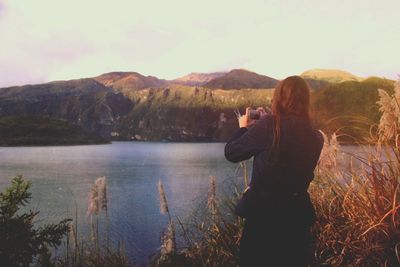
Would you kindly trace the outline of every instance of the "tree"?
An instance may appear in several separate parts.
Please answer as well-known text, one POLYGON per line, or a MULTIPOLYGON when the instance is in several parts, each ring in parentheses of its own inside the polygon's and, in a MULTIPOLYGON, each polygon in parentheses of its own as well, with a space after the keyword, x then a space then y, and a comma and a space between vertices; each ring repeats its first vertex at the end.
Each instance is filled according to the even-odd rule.
MULTIPOLYGON (((61 243, 62 238, 68 233, 70 219, 65 219, 56 224, 48 224, 34 229, 34 218, 40 211, 18 212, 20 208, 27 205, 32 194, 28 191, 31 185, 30 181, 24 181, 21 175, 12 179, 11 186, 0 193, 0 266, 28 266, 33 260, 39 256, 44 259, 49 255, 49 247, 57 248, 61 243)), ((40 261, 38 264, 43 265, 40 261)))

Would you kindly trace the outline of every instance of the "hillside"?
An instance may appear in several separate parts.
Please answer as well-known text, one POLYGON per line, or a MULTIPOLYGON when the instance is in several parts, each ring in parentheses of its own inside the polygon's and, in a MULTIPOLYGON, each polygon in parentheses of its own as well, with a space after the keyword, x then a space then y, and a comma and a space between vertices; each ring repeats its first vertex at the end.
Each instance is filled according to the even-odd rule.
POLYGON ((29 116, 25 117, 0 117, 0 146, 17 146, 22 145, 26 146, 37 145, 68 145, 97 144, 108 143, 105 139, 94 134, 90 134, 86 132, 80 127, 78 125, 74 125, 65 120, 46 117, 38 117, 29 116))
POLYGON ((185 76, 170 81, 171 84, 175 84, 189 86, 201 86, 212 80, 216 78, 218 78, 226 74, 226 72, 214 72, 212 73, 191 73, 185 76))
MULTIPOLYGON (((159 87, 143 88, 124 87, 120 82, 132 74, 107 74, 99 76, 102 83, 94 79, 83 79, 53 82, 44 84, 0 88, 0 118, 11 117, 25 118, 29 116, 37 118, 48 118, 65 121, 72 127, 78 127, 83 133, 101 137, 107 140, 198 141, 225 141, 237 128, 237 121, 233 111, 237 108, 244 112, 245 107, 269 106, 273 93, 273 89, 227 89, 230 85, 250 87, 259 86, 267 86, 266 81, 276 84, 277 80, 243 70, 234 70, 209 82, 222 81, 225 88, 217 88, 195 87, 171 84, 159 87), (253 84, 247 83, 251 77, 256 77, 253 84)), ((367 135, 370 126, 381 118, 376 105, 378 98, 377 88, 383 88, 389 91, 393 90, 393 81, 372 77, 361 81, 348 81, 340 83, 330 83, 319 80, 308 80, 314 88, 311 95, 314 123, 316 128, 320 128, 327 132, 337 131, 360 140, 367 135)), ((163 80, 156 79, 154 85, 163 80)), ((151 80, 156 78, 142 76, 151 80)), ((43 128, 45 124, 36 126, 43 128)))
POLYGON ((257 107, 260 106, 269 106, 272 95, 272 90, 260 89, 224 90, 178 86, 172 86, 168 88, 146 89, 134 92, 130 94, 131 100, 136 104, 128 115, 115 127, 121 140, 155 140, 178 141, 226 141, 232 133, 238 126, 236 117, 234 111, 238 107, 243 114, 247 106, 257 107))
POLYGON ((346 81, 360 81, 363 79, 361 78, 356 76, 346 71, 335 69, 312 69, 304 72, 299 76, 301 76, 306 79, 320 80, 332 83, 338 83, 346 81))
POLYGON ((394 86, 394 81, 375 77, 371 77, 360 82, 356 81, 348 81, 336 84, 332 84, 327 88, 314 92, 311 98, 312 102, 313 114, 314 120, 317 126, 326 132, 330 133, 337 132, 342 135, 341 140, 352 142, 355 140, 359 141, 369 136, 369 131, 371 126, 378 123, 381 115, 376 103, 378 100, 378 87, 392 93, 394 86))
POLYGON ((28 85, 17 87, 0 88, 0 117, 13 116, 23 116, 46 117, 64 119, 73 124, 79 125, 82 129, 89 133, 93 133, 108 138, 115 122, 132 109, 133 103, 121 93, 118 93, 107 87, 92 79, 78 79, 80 80, 63 81, 34 85, 28 85))
POLYGON ((250 88, 254 89, 267 88, 274 88, 279 81, 270 77, 258 74, 257 73, 241 69, 235 69, 237 70, 232 70, 221 77, 215 78, 203 85, 203 87, 217 89, 215 88, 224 89, 237 89, 250 88))

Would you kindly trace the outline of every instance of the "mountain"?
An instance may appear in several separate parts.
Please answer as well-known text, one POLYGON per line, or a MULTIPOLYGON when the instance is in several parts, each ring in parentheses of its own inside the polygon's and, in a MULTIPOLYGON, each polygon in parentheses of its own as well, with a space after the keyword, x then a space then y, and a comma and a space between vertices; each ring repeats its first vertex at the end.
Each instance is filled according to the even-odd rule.
POLYGON ((110 134, 116 121, 132 109, 133 103, 126 97, 122 93, 116 92, 93 79, 81 79, 77 80, 51 82, 44 84, 19 86, 4 88, 0 88, 0 117, 14 116, 19 117, 29 116, 38 117, 48 117, 66 120, 72 124, 77 125, 82 128, 85 132, 98 135, 109 139, 110 134))
POLYGON ((104 85, 112 88, 117 91, 130 91, 140 89, 156 87, 161 87, 169 85, 167 81, 153 76, 145 76, 140 74, 136 72, 109 72, 111 73, 106 73, 99 76, 92 78, 104 85))
MULTIPOLYGON (((243 113, 246 107, 269 107, 273 94, 273 89, 260 89, 264 87, 273 88, 278 81, 274 79, 244 70, 234 70, 219 77, 214 78, 201 87, 181 85, 132 72, 126 73, 108 73, 94 78, 52 82, 41 84, 0 88, 0 144, 59 144, 101 142, 98 140, 189 141, 226 141, 238 127, 237 120, 234 111, 238 108, 243 113), (143 84, 139 86, 139 79, 151 87, 142 89, 143 84), (252 87, 254 89, 230 89, 236 87, 243 88, 252 87), (40 136, 46 136, 47 142, 40 136)), ((360 81, 347 81, 339 83, 331 83, 321 80, 307 80, 315 90, 311 92, 312 114, 315 126, 329 133, 340 129, 340 133, 354 136, 358 141, 367 135, 369 127, 380 119, 380 114, 376 104, 378 97, 377 88, 383 88, 392 94, 394 81, 373 77, 360 81), (353 118, 365 118, 362 125, 353 118)))
POLYGON ((360 81, 363 79, 360 77, 358 77, 346 71, 335 69, 313 69, 303 72, 300 76, 306 79, 320 80, 333 83, 338 83, 346 81, 360 81))
POLYGON ((232 89, 254 88, 252 89, 267 88, 273 88, 279 81, 270 77, 258 74, 257 73, 241 69, 236 69, 231 71, 220 77, 215 78, 211 80, 202 86, 209 88, 232 89))
POLYGON ((27 129, 22 133, 31 133, 35 137, 24 139, 20 136, 14 140, 9 140, 10 136, 0 136, 0 144, 17 144, 18 139, 22 144, 60 144, 61 140, 76 140, 70 143, 78 143, 76 136, 82 139, 94 135, 99 136, 107 140, 184 141, 225 141, 237 127, 237 120, 234 110, 238 107, 243 114, 246 106, 268 106, 272 97, 272 91, 256 89, 227 90, 192 87, 177 85, 170 85, 165 87, 136 90, 122 90, 122 93, 104 85, 93 79, 82 79, 42 84, 0 88, 0 118, 7 120, 1 129, 8 132, 19 132, 21 128, 27 129), (47 129, 55 134, 48 134, 49 143, 45 143, 40 137, 41 129, 47 129), (28 116, 37 122, 27 123, 28 116), (68 129, 63 137, 61 129, 68 129), (62 120, 66 125, 59 126, 62 120), (55 121, 49 121, 45 118, 50 118, 55 121), (78 134, 80 128, 83 132, 78 134))
POLYGON ((215 72, 211 73, 191 73, 185 76, 170 81, 170 83, 175 84, 179 84, 189 86, 201 86, 212 80, 216 78, 218 78, 226 74, 226 72, 215 72))

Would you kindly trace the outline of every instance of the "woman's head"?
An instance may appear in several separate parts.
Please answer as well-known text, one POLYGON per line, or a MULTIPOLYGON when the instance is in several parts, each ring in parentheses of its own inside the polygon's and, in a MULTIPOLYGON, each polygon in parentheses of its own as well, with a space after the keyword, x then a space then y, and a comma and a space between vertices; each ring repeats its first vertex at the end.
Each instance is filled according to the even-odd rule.
POLYGON ((281 115, 293 115, 306 120, 309 124, 310 122, 309 108, 310 104, 310 89, 307 83, 304 79, 299 76, 291 76, 279 82, 275 89, 273 98, 272 107, 272 112, 275 117, 275 125, 273 130, 274 132, 273 144, 271 152, 274 154, 273 158, 277 159, 278 158, 281 133, 281 127, 280 129, 281 119, 281 115))
POLYGON ((304 79, 299 76, 291 76, 279 82, 275 89, 273 98, 272 107, 272 113, 277 116, 284 115, 296 115, 305 118, 309 120, 310 91, 310 89, 307 83, 304 79))

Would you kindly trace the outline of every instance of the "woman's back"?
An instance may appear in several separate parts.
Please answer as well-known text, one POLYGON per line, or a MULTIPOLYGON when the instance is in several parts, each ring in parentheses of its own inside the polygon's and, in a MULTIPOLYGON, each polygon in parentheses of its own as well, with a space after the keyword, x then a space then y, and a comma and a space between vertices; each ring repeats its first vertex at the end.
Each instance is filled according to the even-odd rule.
MULTIPOLYGON (((272 143, 273 129, 276 118, 273 116, 269 116, 259 123, 266 124, 264 137, 265 141, 265 149, 259 153, 254 155, 254 159, 253 172, 255 172, 253 183, 258 183, 261 187, 260 189, 275 195, 298 194, 305 193, 314 176, 313 172, 317 163, 323 144, 323 137, 319 131, 312 129, 311 124, 302 118, 294 116, 281 116, 280 121, 280 139, 278 149, 273 152, 272 143)), ((261 130, 260 126, 254 130, 261 130)))
POLYGON ((225 157, 232 162, 238 162, 254 157, 250 189, 246 191, 236 207, 236 213, 246 219, 240 243, 240 266, 307 266, 310 261, 312 240, 310 233, 310 227, 315 220, 315 213, 307 189, 314 176, 314 171, 323 146, 323 138, 321 133, 311 128, 309 115, 310 89, 306 81, 298 76, 291 76, 279 82, 274 91, 272 106, 272 116, 268 115, 255 122, 250 119, 250 108, 246 108, 246 114, 238 118, 240 128, 228 142, 225 147, 225 157))
POLYGON ((254 157, 250 190, 247 194, 253 194, 249 203, 245 204, 247 218, 240 245, 241 257, 240 255, 241 266, 305 266, 310 259, 311 243, 312 243, 309 228, 316 219, 314 210, 307 191, 308 187, 314 176, 313 172, 318 160, 323 144, 323 138, 320 132, 312 129, 308 121, 296 116, 280 116, 280 139, 278 153, 273 153, 273 130, 276 123, 276 116, 265 116, 247 129, 241 128, 225 146, 225 155, 227 159, 235 162, 254 157))
POLYGON ((308 196, 307 189, 314 176, 313 172, 318 160, 323 143, 323 138, 320 132, 313 130, 309 123, 304 119, 294 116, 281 116, 280 121, 281 136, 277 152, 273 152, 273 129, 276 123, 276 116, 265 116, 258 121, 239 137, 229 140, 225 148, 225 155, 227 159, 235 162, 249 158, 254 156, 251 181, 250 185, 256 194, 257 204, 252 207, 250 213, 259 216, 270 216, 291 210, 293 216, 299 212, 303 214, 304 221, 311 223, 314 219, 314 214, 311 203, 308 196))

